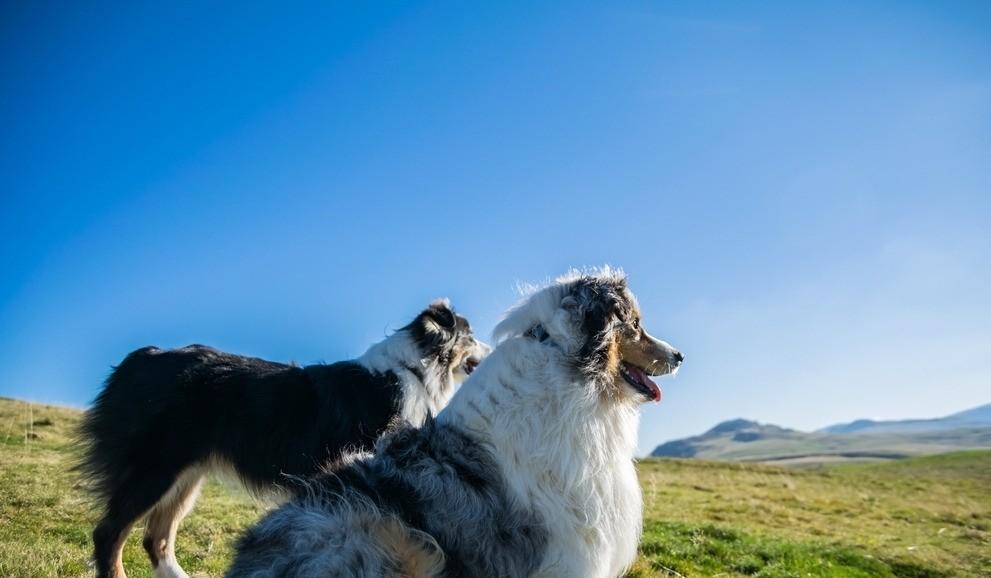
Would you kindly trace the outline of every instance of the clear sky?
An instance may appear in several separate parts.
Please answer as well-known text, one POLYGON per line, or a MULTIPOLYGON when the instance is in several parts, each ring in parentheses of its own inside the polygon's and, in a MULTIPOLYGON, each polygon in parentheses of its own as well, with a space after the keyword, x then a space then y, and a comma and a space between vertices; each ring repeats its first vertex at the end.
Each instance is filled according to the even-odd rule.
POLYGON ((664 402, 644 409, 641 450, 739 416, 805 429, 860 417, 938 416, 991 400, 991 2, 940 2, 536 2, 445 3, 323 2, 288 9, 285 3, 235 2, 79 3, 5 2, 0 22, 0 395, 83 406, 93 398, 111 365, 136 346, 204 343, 245 354, 306 363, 354 357, 435 297, 448 295, 485 335, 515 298, 516 281, 540 281, 574 266, 608 263, 626 268, 649 328, 687 353, 681 375, 664 383, 664 402))

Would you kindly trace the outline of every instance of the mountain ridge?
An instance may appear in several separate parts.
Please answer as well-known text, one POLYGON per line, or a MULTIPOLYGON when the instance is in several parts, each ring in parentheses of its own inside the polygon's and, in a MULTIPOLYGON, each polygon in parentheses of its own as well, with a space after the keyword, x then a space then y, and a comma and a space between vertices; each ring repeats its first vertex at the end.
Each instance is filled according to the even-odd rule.
POLYGON ((991 447, 991 403, 938 418, 879 421, 863 419, 833 425, 811 432, 805 432, 743 418, 722 421, 700 435, 669 441, 658 446, 650 453, 652 457, 698 458, 735 461, 760 461, 802 464, 846 460, 881 460, 967 449, 991 447))
POLYGON ((895 420, 883 420, 859 419, 850 422, 835 424, 816 430, 816 432, 827 433, 844 433, 878 431, 896 432, 901 431, 919 431, 933 429, 951 429, 973 425, 991 425, 991 403, 937 418, 930 418, 895 420))

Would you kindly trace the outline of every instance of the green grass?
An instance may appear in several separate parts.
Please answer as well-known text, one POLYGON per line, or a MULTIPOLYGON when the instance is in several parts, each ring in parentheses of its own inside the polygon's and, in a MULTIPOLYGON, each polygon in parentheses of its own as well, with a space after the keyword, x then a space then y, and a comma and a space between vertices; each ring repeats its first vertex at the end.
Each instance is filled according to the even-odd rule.
MULTIPOLYGON (((991 451, 972 451, 876 464, 841 465, 817 470, 796 470, 762 465, 680 460, 644 460, 639 466, 645 501, 645 529, 640 558, 628 576, 811 577, 956 577, 991 576, 991 451)), ((89 534, 96 516, 69 467, 73 459, 72 435, 81 414, 75 410, 0 399, 0 578, 88 576, 89 534)), ((236 535, 256 518, 264 508, 237 488, 212 481, 179 535, 178 552, 181 564, 193 575, 220 576, 227 564, 236 535)), ((131 578, 152 576, 138 539, 133 535, 125 550, 125 564, 131 578)))
POLYGON ((762 465, 684 460, 646 460, 639 465, 645 501, 645 532, 641 548, 644 558, 632 574, 645 577, 667 568, 686 576, 892 576, 904 577, 991 576, 991 451, 968 451, 876 464, 845 465, 809 471, 762 465))
MULTIPOLYGON (((73 439, 81 414, 78 410, 36 405, 0 398, 0 578, 67 578, 92 575, 87 562, 91 551, 90 533, 96 520, 95 511, 76 477, 69 470, 74 458, 73 439)), ((181 564, 194 575, 221 576, 228 563, 236 536, 262 513, 263 507, 237 487, 210 481, 206 486, 194 512, 184 523, 178 539, 177 555, 181 564)), ((152 577, 151 569, 140 543, 141 526, 137 526, 125 548, 125 564, 129 578, 152 577)))

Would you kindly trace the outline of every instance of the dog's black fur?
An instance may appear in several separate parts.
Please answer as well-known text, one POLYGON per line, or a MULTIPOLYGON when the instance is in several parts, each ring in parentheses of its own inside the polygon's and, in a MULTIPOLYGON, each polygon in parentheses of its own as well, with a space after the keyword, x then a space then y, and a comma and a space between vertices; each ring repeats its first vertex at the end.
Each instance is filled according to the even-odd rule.
MULTIPOLYGON (((362 518, 371 528, 392 517, 404 525, 403 539, 408 540, 407 558, 411 549, 428 556, 443 552, 443 578, 476 578, 480 568, 488 569, 490 576, 515 577, 529 576, 538 568, 548 535, 540 520, 517 503, 512 497, 489 450, 461 428, 428 420, 422 428, 401 427, 387 433, 376 444, 374 457, 329 465, 326 473, 292 486, 294 498, 262 519, 238 541, 236 558, 226 578, 306 578, 319 568, 321 576, 380 577, 434 575, 421 569, 418 573, 398 560, 384 560, 354 543, 335 549, 330 545, 343 540, 339 533, 349 531, 334 524, 335 518, 322 515, 328 511, 347 517, 350 524, 362 518), (314 542, 314 533, 324 536, 329 547, 325 550, 298 546, 314 542)), ((354 535, 344 539, 360 542, 365 536, 354 535)))
POLYGON ((104 496, 123 493, 131 500, 140 501, 139 493, 128 491, 134 477, 152 477, 153 472, 168 470, 170 479, 186 466, 217 456, 235 466, 243 479, 253 485, 270 485, 281 479, 284 473, 307 474, 315 472, 324 461, 349 445, 368 446, 396 413, 400 395, 399 381, 394 372, 373 373, 354 362, 299 367, 221 352, 200 344, 173 350, 145 347, 132 353, 115 369, 87 417, 85 432, 94 443, 88 467, 103 480, 98 487, 104 496))
MULTIPOLYGON (((265 489, 284 481, 287 475, 306 476, 316 473, 326 461, 336 459, 345 451, 367 448, 401 415, 405 389, 399 375, 415 375, 419 387, 428 388, 424 367, 448 369, 447 364, 460 363, 467 338, 474 342, 469 325, 443 302, 436 302, 402 330, 425 361, 418 369, 404 362, 391 370, 373 371, 357 361, 302 367, 225 353, 199 344, 168 351, 149 346, 132 352, 115 368, 82 424, 82 437, 87 451, 80 467, 104 507, 104 515, 93 535, 97 576, 120 578, 119 548, 131 524, 165 497, 185 470, 217 463, 229 466, 251 489, 265 489)), ((159 563, 149 536, 144 544, 153 564, 159 563)))

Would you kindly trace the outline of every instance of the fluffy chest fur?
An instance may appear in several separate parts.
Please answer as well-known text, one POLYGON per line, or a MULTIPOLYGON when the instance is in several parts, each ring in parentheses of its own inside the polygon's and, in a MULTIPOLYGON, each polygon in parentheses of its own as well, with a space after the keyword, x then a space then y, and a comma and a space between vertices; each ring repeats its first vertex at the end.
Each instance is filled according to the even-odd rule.
POLYGON ((568 367, 559 350, 522 336, 507 340, 473 376, 473 387, 461 389, 439 418, 469 430, 490 446, 507 485, 523 506, 539 518, 548 530, 547 550, 536 576, 560 576, 615 577, 633 562, 640 534, 642 501, 633 461, 639 412, 636 405, 605 400, 568 367))

